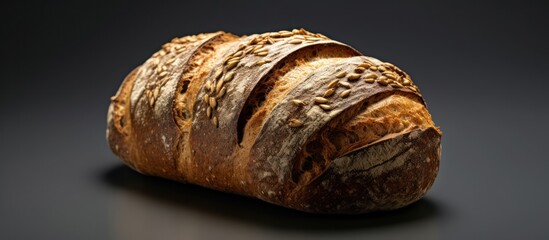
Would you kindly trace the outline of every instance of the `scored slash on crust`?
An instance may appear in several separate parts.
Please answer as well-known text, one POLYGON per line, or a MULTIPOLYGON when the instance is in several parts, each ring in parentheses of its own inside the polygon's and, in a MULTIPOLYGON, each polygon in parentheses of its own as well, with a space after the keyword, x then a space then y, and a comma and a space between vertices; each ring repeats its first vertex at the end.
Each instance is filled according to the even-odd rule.
POLYGON ((313 102, 326 111, 334 110, 335 105, 327 104, 331 101, 327 98, 331 98, 340 86, 345 89, 338 94, 341 98, 346 98, 350 96, 353 84, 358 84, 357 80, 362 78, 364 83, 371 84, 376 82, 381 86, 389 86, 396 89, 407 87, 406 88, 418 93, 417 87, 413 85, 407 74, 392 64, 384 62, 379 65, 368 59, 364 59, 362 63, 358 64, 353 70, 351 74, 347 74, 347 71, 337 70, 338 74, 334 74, 337 79, 330 81, 327 85, 327 89, 319 96, 313 97, 313 102), (338 79, 346 77, 348 81, 339 81, 338 79))
MULTIPOLYGON (((222 66, 216 70, 214 77, 215 81, 207 80, 204 87, 207 92, 204 96, 204 101, 208 107, 206 113, 216 127, 219 126, 218 119, 214 114, 217 106, 221 98, 225 96, 227 92, 227 88, 224 84, 231 81, 235 78, 235 73, 233 70, 239 65, 241 60, 250 55, 257 57, 263 58, 255 63, 253 66, 260 66, 266 63, 270 63, 272 60, 265 57, 270 54, 268 45, 272 45, 286 37, 290 40, 282 44, 290 44, 295 45, 303 43, 305 41, 312 42, 329 39, 323 35, 310 33, 302 29, 299 30, 295 29, 291 31, 281 31, 273 33, 266 33, 258 35, 253 38, 246 44, 239 45, 236 51, 226 56, 222 66)), ((293 105, 303 106, 306 104, 300 100, 292 101, 293 105)), ((329 96, 334 93, 327 92, 329 96)))
MULTIPOLYGON (((324 36, 319 34, 313 34, 301 29, 299 30, 295 29, 291 31, 283 31, 261 34, 254 37, 246 44, 241 44, 232 54, 228 54, 220 68, 216 70, 214 81, 209 80, 205 82, 204 89, 209 93, 205 93, 204 100, 208 106, 206 113, 216 127, 219 126, 218 119, 214 114, 221 98, 225 96, 228 90, 224 83, 232 81, 235 77, 234 69, 240 64, 241 60, 251 55, 262 59, 250 66, 261 66, 273 60, 265 58, 270 53, 269 46, 281 41, 282 39, 287 38, 288 40, 280 44, 289 44, 293 45, 300 44, 307 41, 312 42, 328 39, 324 36)), ((343 99, 349 97, 352 92, 353 85, 358 83, 360 78, 366 84, 378 83, 381 86, 388 86, 396 89, 405 88, 415 92, 419 92, 417 88, 410 79, 408 75, 392 64, 384 62, 379 64, 369 59, 363 59, 362 63, 356 65, 355 69, 351 69, 350 74, 345 70, 340 70, 335 74, 335 78, 327 84, 327 88, 320 95, 313 98, 313 102, 325 111, 332 111, 336 106, 331 104, 329 98, 334 96, 338 96, 343 99), (339 93, 338 89, 339 87, 344 88, 339 93), (341 81, 342 78, 346 78, 347 81, 341 81)), ((294 106, 302 107, 306 105, 305 101, 298 99, 292 99, 291 102, 294 106)), ((301 120, 294 119, 290 122, 295 126, 299 120, 302 124, 301 120)), ((168 73, 162 72, 158 75, 166 76, 168 73)))

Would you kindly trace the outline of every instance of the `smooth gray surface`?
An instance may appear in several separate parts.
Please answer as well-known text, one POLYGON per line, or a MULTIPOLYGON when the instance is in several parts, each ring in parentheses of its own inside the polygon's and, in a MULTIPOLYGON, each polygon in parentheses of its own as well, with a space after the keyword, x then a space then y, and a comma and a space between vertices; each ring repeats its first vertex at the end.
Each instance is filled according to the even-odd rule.
POLYGON ((490 3, 421 1, 413 3, 349 2, 343 1, 304 3, 285 1, 262 4, 250 1, 200 2, 191 3, 176 2, 88 3, 41 4, 25 3, 3 7, 2 21, 7 38, 3 39, 0 99, 0 239, 372 239, 549 239, 546 218, 549 214, 547 140, 549 116, 546 90, 549 85, 547 74, 549 47, 547 5, 522 1, 490 3), (363 53, 396 64, 409 73, 422 90, 434 119, 443 131, 443 154, 439 176, 425 199, 398 211, 358 216, 317 216, 285 209, 255 200, 140 175, 123 166, 109 150, 104 138, 107 104, 125 75, 142 62, 163 43, 175 36, 219 30, 247 34, 302 27, 351 45, 363 53))

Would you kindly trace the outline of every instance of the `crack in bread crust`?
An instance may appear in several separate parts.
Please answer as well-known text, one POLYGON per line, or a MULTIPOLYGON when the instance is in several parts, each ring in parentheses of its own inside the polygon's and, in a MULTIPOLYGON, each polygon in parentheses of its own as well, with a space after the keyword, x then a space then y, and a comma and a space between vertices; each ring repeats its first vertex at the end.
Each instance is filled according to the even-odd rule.
MULTIPOLYGON (((332 40, 324 39, 318 41, 295 44, 284 42, 276 43, 265 48, 273 55, 267 55, 272 61, 260 65, 256 63, 260 58, 254 55, 246 55, 239 60, 239 64, 229 71, 235 76, 223 85, 228 89, 223 97, 214 101, 215 105, 204 101, 212 91, 207 89, 207 85, 202 86, 197 95, 189 141, 194 152, 192 158, 199 159, 203 162, 201 165, 197 164, 192 168, 200 169, 196 172, 209 172, 209 177, 197 176, 194 180, 217 189, 227 189, 229 185, 235 185, 244 190, 237 189, 232 191, 244 192, 250 184, 254 184, 250 177, 242 174, 237 175, 231 173, 244 171, 248 163, 242 162, 231 162, 226 159, 237 158, 237 154, 246 154, 238 143, 238 120, 246 101, 257 84, 265 80, 270 73, 281 67, 285 59, 301 52, 313 48, 336 46, 353 50, 348 46, 332 40), (216 112, 207 113, 211 107, 216 112), (210 152, 216 152, 215 156, 211 156, 210 152), (219 143, 212 147, 211 142, 219 143), (224 176, 221 181, 218 176, 224 176)), ((228 75, 227 70, 218 70, 226 68, 228 63, 219 63, 210 73, 204 82, 213 82, 220 80, 219 74, 228 75)), ((253 36, 241 40, 241 42, 250 42, 253 36)), ((233 50, 237 52, 239 47, 235 46, 233 50)), ((227 55, 227 59, 232 59, 231 55, 227 55)))
POLYGON ((173 117, 174 101, 181 74, 186 71, 193 56, 208 42, 222 34, 220 31, 215 33, 205 34, 175 39, 165 45, 139 68, 130 96, 131 101, 130 108, 132 132, 131 137, 136 146, 133 150, 133 164, 137 170, 148 175, 165 176, 173 179, 184 180, 184 176, 178 171, 177 162, 177 143, 181 136, 179 131, 174 131, 178 127, 173 117))
POLYGON ((265 80, 258 83, 248 98, 242 112, 239 117, 239 143, 243 142, 244 136, 249 141, 256 137, 265 119, 269 114, 271 109, 279 102, 309 74, 326 65, 338 60, 354 56, 358 54, 354 49, 344 48, 338 45, 331 45, 329 46, 321 46, 313 48, 307 48, 288 56, 280 66, 274 71, 265 76, 265 80))
POLYGON ((269 116, 265 121, 250 154, 252 159, 264 159, 260 162, 249 162, 249 171, 260 173, 255 181, 259 183, 257 187, 259 192, 268 186, 278 186, 269 192, 265 192, 265 199, 282 199, 286 191, 291 191, 295 186, 291 176, 293 161, 299 152, 301 147, 320 129, 326 124, 335 119, 349 108, 355 108, 360 109, 361 104, 374 95, 385 92, 413 92, 405 88, 395 89, 389 86, 382 86, 366 83, 354 83, 353 89, 356 93, 346 98, 335 98, 331 105, 336 107, 328 111, 324 109, 312 100, 317 96, 325 92, 326 88, 341 71, 352 72, 355 67, 366 61, 380 63, 380 60, 361 56, 348 58, 326 66, 312 73, 287 95, 274 107, 269 116), (291 119, 301 119, 305 124, 298 128, 289 127, 286 122, 291 119), (310 102, 304 106, 296 106, 290 101, 296 98, 310 102))
POLYGON ((316 132, 305 145, 295 161, 292 174, 293 181, 301 185, 306 184, 323 173, 332 160, 356 150, 367 147, 377 141, 406 132, 418 127, 425 128, 434 127, 434 123, 430 119, 430 114, 417 96, 409 93, 397 92, 387 92, 372 97, 359 108, 350 109, 336 119, 327 124, 316 132), (397 109, 407 109, 407 111, 401 111, 397 109))
POLYGON ((440 133, 438 129, 430 127, 425 129, 417 128, 405 133, 399 134, 393 138, 387 138, 361 150, 337 159, 333 161, 323 174, 306 185, 301 185, 287 195, 292 196, 292 201, 286 201, 284 204, 303 211, 312 212, 335 212, 347 214, 356 214, 374 211, 394 209, 402 207, 420 199, 431 187, 438 172, 440 153, 440 133), (372 157, 382 159, 377 161, 377 166, 362 162, 372 157))

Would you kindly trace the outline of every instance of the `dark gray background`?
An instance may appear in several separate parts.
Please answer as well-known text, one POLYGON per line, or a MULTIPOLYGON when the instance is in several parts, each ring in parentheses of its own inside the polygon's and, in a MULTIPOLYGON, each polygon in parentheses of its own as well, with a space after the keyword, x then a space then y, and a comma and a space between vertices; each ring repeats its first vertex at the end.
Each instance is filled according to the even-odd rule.
POLYGON ((0 105, 0 239, 211 239, 215 238, 254 239, 332 239, 548 239, 549 192, 547 188, 549 164, 546 153, 549 117, 546 92, 548 85, 548 6, 540 1, 492 2, 403 1, 399 3, 380 1, 333 1, 304 3, 289 1, 235 1, 155 2, 81 1, 77 3, 22 3, 2 6, 2 35, 0 105), (219 30, 240 34, 249 34, 300 27, 318 32, 355 47, 364 54, 394 63, 409 73, 422 90, 434 119, 443 131, 443 154, 439 175, 434 186, 424 199, 402 210, 354 217, 309 215, 274 206, 255 200, 140 175, 123 166, 109 150, 104 138, 107 106, 125 75, 173 37, 219 30))

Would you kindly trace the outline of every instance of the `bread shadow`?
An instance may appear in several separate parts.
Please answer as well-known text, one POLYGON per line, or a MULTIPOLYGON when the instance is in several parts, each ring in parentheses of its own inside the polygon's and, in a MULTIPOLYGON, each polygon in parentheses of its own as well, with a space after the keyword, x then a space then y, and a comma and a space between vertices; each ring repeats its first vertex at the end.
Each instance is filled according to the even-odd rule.
POLYGON ((149 198, 162 204, 189 209, 202 213, 231 219, 233 221, 244 221, 248 223, 264 225, 271 227, 286 229, 324 231, 377 228, 426 220, 431 220, 440 216, 441 212, 440 207, 433 201, 425 198, 409 206, 397 210, 357 215, 323 215, 306 213, 278 206, 255 199, 233 194, 221 192, 190 184, 185 184, 156 177, 146 176, 135 171, 124 165, 119 165, 102 173, 102 181, 113 187, 128 190, 141 196, 149 198))

